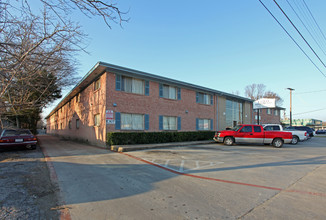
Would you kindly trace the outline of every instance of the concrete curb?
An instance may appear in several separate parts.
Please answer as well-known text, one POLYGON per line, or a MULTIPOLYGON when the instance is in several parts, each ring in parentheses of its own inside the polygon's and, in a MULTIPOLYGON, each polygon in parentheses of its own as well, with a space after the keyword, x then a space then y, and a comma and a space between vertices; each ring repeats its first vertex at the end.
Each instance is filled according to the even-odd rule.
POLYGON ((111 151, 120 152, 125 152, 141 150, 152 149, 159 148, 172 147, 176 147, 194 145, 198 145, 215 143, 215 141, 211 140, 207 140, 209 141, 200 141, 182 142, 164 143, 157 144, 153 144, 135 145, 115 145, 109 146, 109 149, 111 149, 111 151))

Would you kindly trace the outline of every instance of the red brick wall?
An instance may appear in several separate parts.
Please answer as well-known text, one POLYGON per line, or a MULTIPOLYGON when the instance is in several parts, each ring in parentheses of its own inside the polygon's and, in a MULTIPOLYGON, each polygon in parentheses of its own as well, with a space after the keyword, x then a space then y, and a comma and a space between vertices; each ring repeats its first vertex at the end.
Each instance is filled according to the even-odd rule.
MULTIPOLYGON (((196 118, 212 119, 216 122, 215 109, 216 104, 214 99, 214 105, 205 105, 196 103, 196 91, 183 88, 181 88, 181 100, 173 100, 159 97, 159 82, 150 81, 150 96, 141 95, 120 91, 116 91, 115 80, 115 74, 109 73, 107 76, 107 109, 115 112, 130 113, 149 114, 149 131, 159 131, 159 115, 168 116, 177 116, 181 117, 181 131, 192 131, 196 130, 196 118), (113 103, 116 103, 117 107, 113 107, 113 103)), ((115 131, 115 125, 108 125, 108 131, 115 131)))
POLYGON ((80 102, 76 102, 76 96, 70 100, 70 108, 69 103, 65 104, 62 108, 58 110, 58 114, 53 114, 47 121, 47 133, 51 134, 55 134, 75 139, 81 139, 89 141, 91 143, 98 145, 102 145, 106 140, 106 127, 105 118, 106 96, 105 98, 106 90, 106 74, 103 74, 100 78, 100 89, 94 91, 94 83, 92 83, 85 89, 80 93, 80 102), (101 114, 101 121, 100 126, 94 126, 94 115, 99 113, 101 114), (79 129, 76 128, 76 119, 80 119, 80 124, 79 129), (52 129, 55 128, 55 124, 58 124, 58 130, 52 129), (71 128, 69 128, 69 121, 71 121, 71 128), (63 126, 61 129, 61 122, 63 126))
MULTIPOLYGON (((271 110, 271 114, 267 114, 267 109, 261 109, 259 114, 260 114, 261 119, 260 120, 260 124, 280 124, 280 110, 276 110, 278 111, 278 115, 275 116, 274 113, 275 109, 273 109, 271 110)), ((256 118, 257 114, 255 111, 254 116, 254 121, 255 125, 257 123, 257 119, 256 118)))

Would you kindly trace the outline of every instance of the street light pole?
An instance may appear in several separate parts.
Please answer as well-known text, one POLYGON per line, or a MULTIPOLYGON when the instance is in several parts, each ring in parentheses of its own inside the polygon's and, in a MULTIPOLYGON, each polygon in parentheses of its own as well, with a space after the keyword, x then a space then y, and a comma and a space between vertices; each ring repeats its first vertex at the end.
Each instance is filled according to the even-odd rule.
POLYGON ((292 126, 292 91, 296 89, 291 88, 287 88, 289 91, 290 89, 290 126, 292 126))

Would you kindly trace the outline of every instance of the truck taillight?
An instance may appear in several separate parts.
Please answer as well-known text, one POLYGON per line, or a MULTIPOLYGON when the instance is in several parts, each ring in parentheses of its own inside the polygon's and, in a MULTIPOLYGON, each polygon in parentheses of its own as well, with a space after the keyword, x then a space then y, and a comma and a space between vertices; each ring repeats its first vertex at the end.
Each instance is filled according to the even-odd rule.
POLYGON ((307 132, 305 132, 305 136, 307 136, 307 132))

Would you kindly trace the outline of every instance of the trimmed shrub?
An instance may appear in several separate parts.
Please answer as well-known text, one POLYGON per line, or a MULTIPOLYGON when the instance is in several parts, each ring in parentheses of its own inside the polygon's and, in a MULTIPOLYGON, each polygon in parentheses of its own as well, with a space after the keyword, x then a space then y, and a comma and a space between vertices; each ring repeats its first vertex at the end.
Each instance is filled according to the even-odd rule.
POLYGON ((147 144, 164 143, 177 142, 196 141, 207 140, 211 140, 216 132, 213 131, 193 131, 189 132, 111 132, 107 133, 107 145, 116 145, 147 144))

